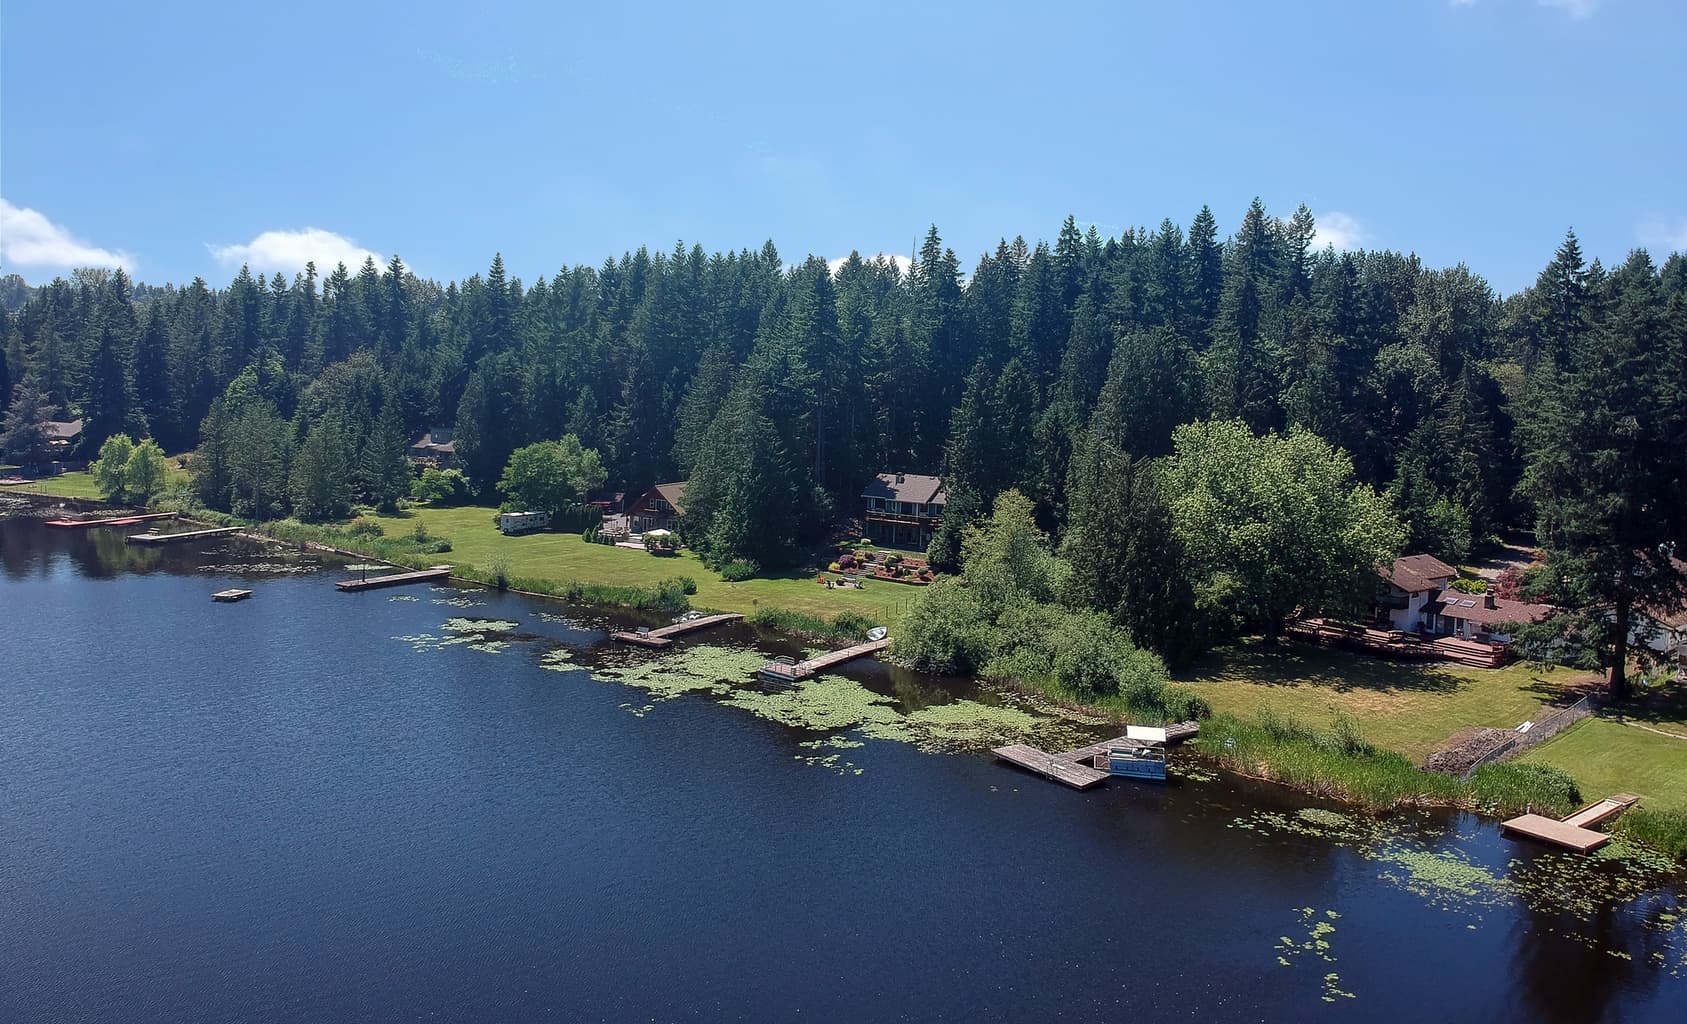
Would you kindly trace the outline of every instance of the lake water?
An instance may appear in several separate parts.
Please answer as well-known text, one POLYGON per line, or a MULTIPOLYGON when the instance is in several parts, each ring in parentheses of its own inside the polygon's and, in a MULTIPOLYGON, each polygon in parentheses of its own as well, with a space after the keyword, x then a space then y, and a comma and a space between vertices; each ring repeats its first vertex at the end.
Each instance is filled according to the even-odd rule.
MULTIPOLYGON (((963 720, 996 697, 866 663, 849 671, 799 729, 782 697, 724 686, 667 698, 672 677, 649 652, 601 652, 604 618, 556 604, 484 591, 421 587, 341 595, 330 584, 346 572, 227 539, 155 550, 125 547, 120 531, 56 531, 16 518, 0 529, 0 1021, 1072 1020, 1389 1020, 1680 1021, 1687 1001, 1687 880, 1639 857, 1586 863, 1500 838, 1491 821, 1431 813, 1373 822, 1279 789, 1192 768, 1166 788, 1116 780, 1083 794, 993 763, 963 720), (232 585, 256 590, 249 602, 213 605, 209 594, 232 585), (871 726, 846 725, 866 693, 871 726)), ((793 647, 743 629, 679 647, 730 661, 734 645, 787 653, 793 647)))

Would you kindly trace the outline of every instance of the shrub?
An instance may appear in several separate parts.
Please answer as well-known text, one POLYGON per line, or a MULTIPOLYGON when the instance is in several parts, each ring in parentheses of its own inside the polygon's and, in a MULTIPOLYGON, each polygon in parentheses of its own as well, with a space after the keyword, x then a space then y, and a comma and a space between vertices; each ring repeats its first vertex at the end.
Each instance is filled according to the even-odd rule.
POLYGON ((847 553, 843 553, 834 564, 836 568, 845 570, 854 568, 857 563, 853 554, 847 553))
POLYGON ((1508 762, 1482 766, 1471 776, 1470 783, 1473 798, 1485 809, 1504 811, 1521 808, 1530 808, 1558 815, 1572 810, 1582 802, 1582 796, 1574 779, 1562 770, 1547 764, 1508 762))
POLYGON ((412 481, 411 496, 418 500, 426 500, 433 504, 443 506, 460 504, 468 499, 470 493, 467 480, 458 469, 441 470, 431 466, 423 469, 421 475, 412 481))
POLYGON ((381 523, 370 517, 360 517, 352 521, 346 529, 347 533, 354 537, 367 538, 379 537, 384 535, 384 529, 381 523))
POLYGON ((831 572, 842 572, 842 567, 840 561, 832 561, 828 567, 831 572))
POLYGON ((676 578, 674 582, 679 584, 684 594, 689 595, 695 595, 697 592, 697 585, 694 578, 687 576, 681 576, 676 578))
POLYGON ((1449 585, 1451 589, 1461 593, 1470 594, 1481 594, 1487 592, 1488 584, 1484 579, 1462 578, 1452 580, 1449 585))
POLYGON ((903 622, 891 648, 895 656, 919 670, 962 673, 977 670, 990 660, 994 630, 983 618, 982 610, 975 596, 958 582, 937 584, 924 590, 903 622))
POLYGON ((719 574, 724 581, 731 582, 737 582, 754 578, 759 572, 759 566, 754 561, 738 559, 725 563, 719 570, 719 574))

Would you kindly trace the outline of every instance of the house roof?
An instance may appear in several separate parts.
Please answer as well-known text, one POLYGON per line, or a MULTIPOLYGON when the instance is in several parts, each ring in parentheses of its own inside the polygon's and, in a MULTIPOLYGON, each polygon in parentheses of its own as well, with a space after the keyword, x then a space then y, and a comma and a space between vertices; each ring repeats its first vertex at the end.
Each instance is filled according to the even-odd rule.
POLYGON ((1449 580, 1459 575, 1457 569, 1431 555, 1415 554, 1395 559, 1390 570, 1380 574, 1394 586, 1409 593, 1439 589, 1449 580))
POLYGON ((674 508, 677 513, 683 514, 683 506, 682 501, 688 481, 677 481, 679 482, 662 483, 656 484, 653 489, 674 508))
POLYGON ((1488 607, 1488 595, 1467 595, 1448 590, 1442 599, 1426 604, 1423 609, 1425 613, 1442 615, 1448 618, 1463 620, 1485 626, 1491 626, 1507 623, 1519 623, 1538 622, 1552 614, 1556 610, 1553 606, 1501 598, 1492 598, 1494 607, 1488 607))
POLYGON ((879 474, 867 486, 861 494, 862 498, 881 498, 921 504, 943 503, 945 496, 941 477, 915 474, 879 474))
POLYGON ((421 435, 410 447, 414 450, 422 450, 449 454, 453 454, 455 448, 454 429, 436 428, 421 435))
POLYGON ((48 421, 45 425, 45 432, 49 440, 66 441, 74 439, 83 432, 84 424, 84 419, 79 418, 71 421, 48 421))

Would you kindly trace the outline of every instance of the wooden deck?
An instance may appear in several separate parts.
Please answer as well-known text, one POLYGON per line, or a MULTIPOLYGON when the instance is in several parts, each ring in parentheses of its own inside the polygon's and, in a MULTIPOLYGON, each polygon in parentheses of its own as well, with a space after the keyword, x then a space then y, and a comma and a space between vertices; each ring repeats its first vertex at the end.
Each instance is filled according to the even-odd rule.
POLYGON ((448 579, 451 571, 451 566, 437 566, 425 570, 383 575, 361 579, 340 581, 335 584, 337 589, 343 592, 353 592, 404 585, 421 582, 442 581, 448 579))
POLYGON ((173 518, 177 515, 173 511, 164 513, 144 514, 103 519, 87 519, 83 520, 69 519, 52 520, 45 522, 45 526, 64 529, 82 529, 104 527, 117 527, 133 525, 143 522, 173 518))
POLYGON ((1560 820, 1534 814, 1526 814, 1502 822, 1501 831, 1519 834, 1581 853, 1587 853, 1606 845, 1613 837, 1588 826, 1600 823, 1621 813, 1640 799, 1637 795, 1623 793, 1595 802, 1560 820))
POLYGON ((1109 777, 1108 773, 1080 763, 1066 754, 1053 754, 1025 744, 1011 744, 991 751, 997 758, 1053 780, 1081 790, 1089 788, 1104 781, 1109 777))
POLYGON ((224 527, 172 533, 146 533, 130 535, 125 539, 128 544, 156 545, 183 542, 232 534, 239 532, 241 527, 224 527))
POLYGON ((712 615, 680 622, 643 632, 623 631, 611 634, 613 639, 641 646, 658 649, 667 647, 673 642, 673 638, 724 623, 741 620, 743 616, 738 613, 712 615))
POLYGON ((213 600, 217 602, 236 602, 252 597, 253 591, 245 589, 229 589, 213 593, 213 600))
POLYGON ((888 647, 891 641, 887 638, 868 642, 824 654, 808 660, 791 665, 770 661, 761 666, 760 674, 778 681, 795 681, 807 678, 849 661, 876 653, 888 647))

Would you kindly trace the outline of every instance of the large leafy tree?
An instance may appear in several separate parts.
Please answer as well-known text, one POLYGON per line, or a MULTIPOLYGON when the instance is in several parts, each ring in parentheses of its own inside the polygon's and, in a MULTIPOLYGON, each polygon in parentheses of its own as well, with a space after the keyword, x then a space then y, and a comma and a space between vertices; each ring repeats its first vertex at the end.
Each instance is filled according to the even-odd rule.
POLYGON ((506 496, 505 509, 511 511, 542 511, 555 514, 569 505, 583 502, 591 491, 603 485, 607 477, 598 452, 582 446, 577 436, 570 434, 557 441, 542 442, 517 449, 510 457, 497 487, 506 496))
POLYGON ((1405 533, 1386 499, 1368 486, 1356 482, 1350 458, 1310 432, 1296 427, 1285 434, 1255 435, 1244 422, 1235 420, 1192 423, 1178 429, 1165 471, 1175 535, 1187 553, 1188 569, 1199 603, 1210 614, 1230 619, 1236 626, 1260 628, 1268 640, 1276 640, 1286 619, 1298 611, 1341 613, 1357 611, 1374 593, 1374 571, 1396 555, 1405 533))
POLYGON ((1613 696, 1628 696, 1628 643, 1636 608, 1678 609, 1687 599, 1687 575, 1681 560, 1687 538, 1682 488, 1687 476, 1687 395, 1682 389, 1684 352, 1680 324, 1670 324, 1658 274, 1646 253, 1636 252, 1608 280, 1603 298, 1606 315, 1592 330, 1578 330, 1570 297, 1584 299, 1564 282, 1558 304, 1561 352, 1538 373, 1536 400, 1523 427, 1528 459, 1522 486, 1538 510, 1537 534, 1548 554, 1546 597, 1574 611, 1610 617, 1608 640, 1600 630, 1581 630, 1596 641, 1597 659, 1608 669, 1613 696))

